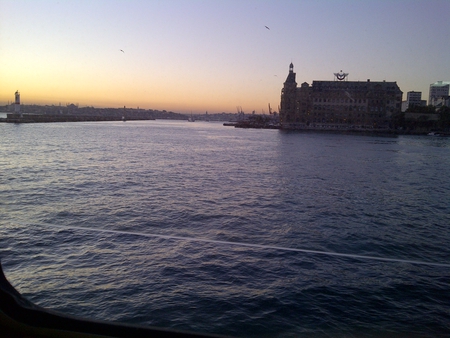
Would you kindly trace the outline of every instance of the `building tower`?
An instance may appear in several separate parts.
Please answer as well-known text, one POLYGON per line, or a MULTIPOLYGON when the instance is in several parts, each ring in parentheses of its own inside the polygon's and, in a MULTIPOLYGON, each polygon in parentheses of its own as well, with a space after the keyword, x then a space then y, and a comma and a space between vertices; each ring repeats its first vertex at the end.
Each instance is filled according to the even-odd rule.
POLYGON ((289 122, 295 114, 296 108, 296 99, 297 91, 296 74, 293 70, 294 67, 291 61, 289 68, 289 73, 284 84, 281 92, 280 115, 280 122, 286 121, 289 122))
POLYGON ((15 93, 15 106, 14 111, 16 114, 20 114, 20 94, 18 90, 15 93))

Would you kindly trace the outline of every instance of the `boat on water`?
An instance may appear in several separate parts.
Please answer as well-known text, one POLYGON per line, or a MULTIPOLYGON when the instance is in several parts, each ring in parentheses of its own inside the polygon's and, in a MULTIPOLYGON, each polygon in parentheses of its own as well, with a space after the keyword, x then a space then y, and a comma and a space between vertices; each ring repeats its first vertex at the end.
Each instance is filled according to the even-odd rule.
POLYGON ((8 281, 5 276, 0 261, 0 336, 14 338, 26 338, 69 337, 73 338, 104 337, 162 337, 185 338, 204 337, 222 337, 224 336, 194 333, 174 330, 117 323, 105 321, 97 321, 61 314, 55 311, 45 309, 34 304, 22 296, 8 281))

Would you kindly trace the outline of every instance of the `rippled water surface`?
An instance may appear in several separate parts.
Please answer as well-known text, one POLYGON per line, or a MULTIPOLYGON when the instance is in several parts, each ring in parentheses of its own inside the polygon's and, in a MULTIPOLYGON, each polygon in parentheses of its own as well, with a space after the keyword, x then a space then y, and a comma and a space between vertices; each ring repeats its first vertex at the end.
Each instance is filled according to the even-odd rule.
POLYGON ((161 121, 28 124, 0 124, 0 254, 7 277, 22 294, 39 305, 79 316, 243 337, 321 337, 450 336, 450 140, 446 138, 418 136, 383 137, 331 134, 291 133, 274 130, 254 130, 223 127, 221 123, 161 121))

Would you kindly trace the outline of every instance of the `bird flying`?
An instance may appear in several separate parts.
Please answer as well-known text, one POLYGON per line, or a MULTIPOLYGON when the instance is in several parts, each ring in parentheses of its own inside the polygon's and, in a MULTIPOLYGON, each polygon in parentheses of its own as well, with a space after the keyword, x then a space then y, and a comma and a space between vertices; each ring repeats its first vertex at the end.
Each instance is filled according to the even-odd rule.
POLYGON ((121 49, 119 50, 123 53, 125 52, 121 49))
POLYGON ((264 27, 267 28, 269 30, 271 29, 267 26, 264 27))

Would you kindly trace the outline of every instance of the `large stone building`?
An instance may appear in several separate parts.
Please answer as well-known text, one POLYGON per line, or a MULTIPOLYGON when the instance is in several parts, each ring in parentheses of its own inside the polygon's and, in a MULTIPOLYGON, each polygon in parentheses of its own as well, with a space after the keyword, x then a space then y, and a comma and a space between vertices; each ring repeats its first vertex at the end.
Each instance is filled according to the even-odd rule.
POLYGON ((298 88, 295 75, 292 62, 289 68, 289 72, 281 93, 280 120, 282 128, 289 129, 389 129, 392 115, 401 112, 402 92, 396 82, 374 82, 347 81, 347 73, 335 73, 335 81, 313 81, 312 86, 305 82, 298 88))

